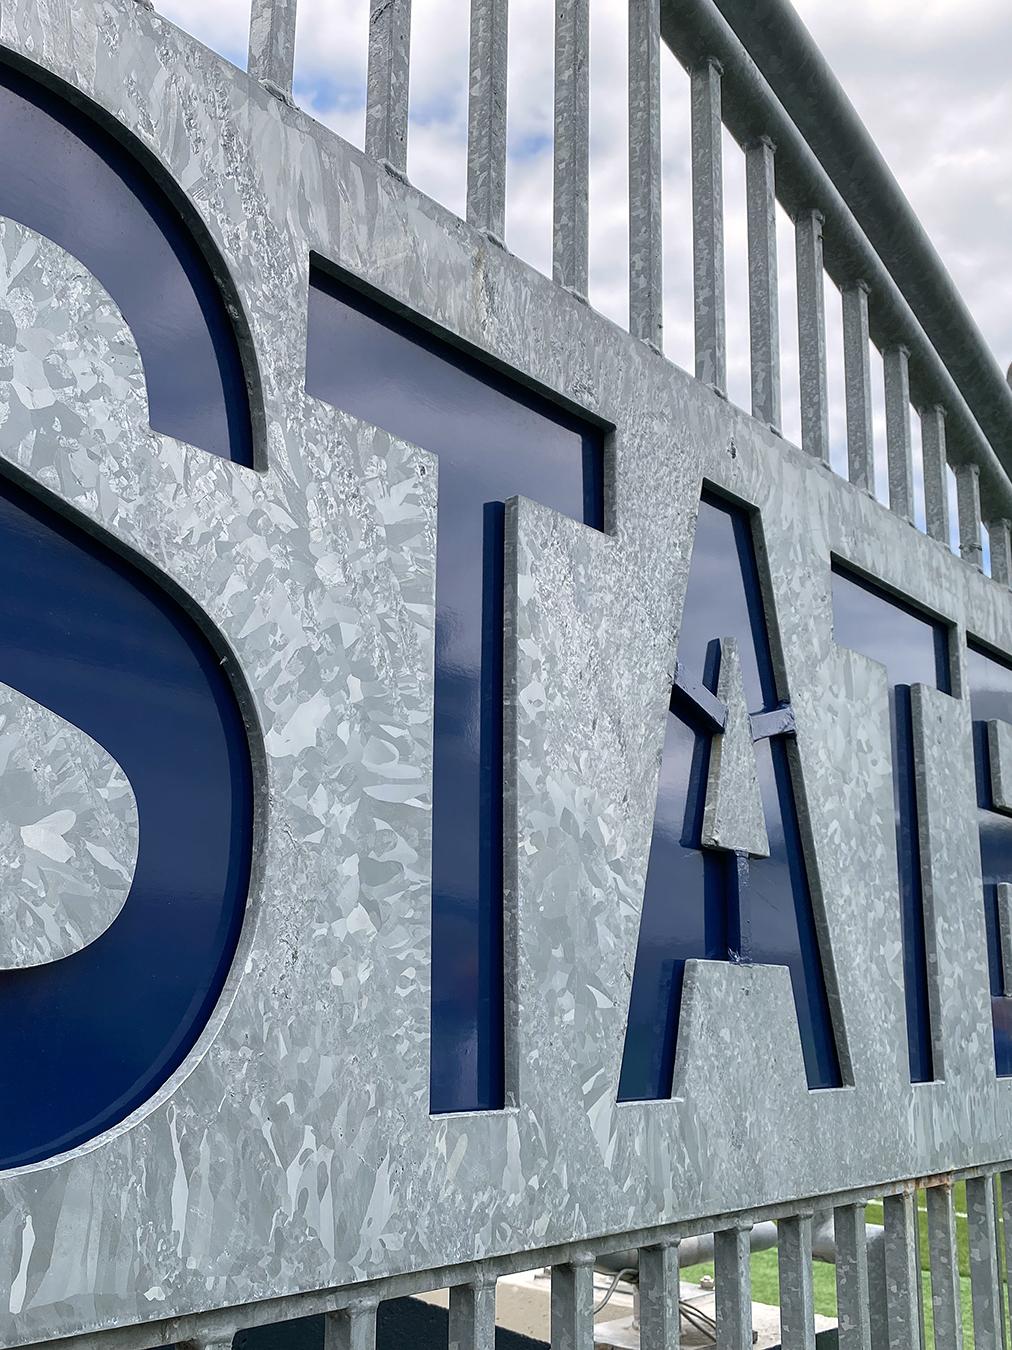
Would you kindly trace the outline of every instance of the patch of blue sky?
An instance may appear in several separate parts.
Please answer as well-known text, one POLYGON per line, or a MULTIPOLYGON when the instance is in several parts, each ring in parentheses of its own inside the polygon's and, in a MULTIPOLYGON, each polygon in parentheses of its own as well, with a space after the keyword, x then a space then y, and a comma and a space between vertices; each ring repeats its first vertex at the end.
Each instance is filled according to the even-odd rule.
POLYGON ((294 85, 294 99, 300 105, 312 109, 319 114, 334 112, 352 112, 365 107, 366 99, 366 86, 364 81, 351 79, 337 79, 325 76, 297 76, 294 85))
POLYGON ((509 153, 512 158, 519 160, 534 159, 553 150, 553 138, 550 133, 541 133, 530 133, 510 139, 509 153))
POLYGON ((243 70, 247 70, 248 56, 248 49, 244 46, 240 48, 230 46, 223 49, 220 53, 224 58, 236 66, 243 70))
POLYGON ((454 90, 447 94, 418 100, 412 100, 410 112, 410 121, 421 126, 443 126, 452 127, 456 125, 464 127, 466 122, 466 100, 454 90))

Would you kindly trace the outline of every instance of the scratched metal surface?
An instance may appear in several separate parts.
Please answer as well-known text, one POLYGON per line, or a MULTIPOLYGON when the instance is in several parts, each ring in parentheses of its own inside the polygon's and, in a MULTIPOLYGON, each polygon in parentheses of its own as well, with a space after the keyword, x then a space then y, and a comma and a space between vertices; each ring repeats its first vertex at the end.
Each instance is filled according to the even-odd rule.
POLYGON ((727 721, 723 732, 715 739, 708 769, 702 839, 705 846, 767 858, 770 850, 752 742, 752 731, 743 684, 740 655, 735 639, 722 639, 717 696, 727 706, 727 721))
POLYGON ((137 353, 114 308, 76 262, 15 224, 4 225, 0 323, 36 355, 25 384, 4 378, 0 456, 166 575, 216 630, 246 686, 259 778, 257 859, 249 915, 234 969, 212 1022, 182 1070, 131 1120, 73 1154, 0 1176, 0 1343, 7 1346, 791 1198, 1008 1157, 1012 1084, 995 1080, 990 1024, 966 705, 933 694, 923 700, 921 766, 930 790, 937 1003, 946 1044, 945 1080, 911 1088, 907 1075, 886 683, 880 666, 832 645, 829 558, 837 555, 1008 652, 1012 647, 1009 594, 760 425, 132 0, 7 0, 0 14, 0 42, 80 88, 139 136, 181 186, 217 241, 251 324, 268 426, 265 473, 244 469, 150 432, 137 353), (510 512, 507 771, 510 1061, 516 1105, 499 1113, 428 1116, 429 828, 436 463, 431 456, 306 397, 303 383, 309 250, 315 250, 444 329, 613 425, 611 533, 603 536, 523 499, 510 512), (796 712, 810 872, 848 1087, 809 1094, 785 971, 697 962, 690 966, 672 1101, 615 1103, 663 733, 699 489, 704 479, 761 511, 781 680, 796 712))
POLYGON ((125 773, 111 756, 88 735, 13 688, 0 685, 0 970, 23 968, 48 963, 73 954, 100 936, 117 917, 127 898, 135 868, 139 839, 136 801, 125 773))

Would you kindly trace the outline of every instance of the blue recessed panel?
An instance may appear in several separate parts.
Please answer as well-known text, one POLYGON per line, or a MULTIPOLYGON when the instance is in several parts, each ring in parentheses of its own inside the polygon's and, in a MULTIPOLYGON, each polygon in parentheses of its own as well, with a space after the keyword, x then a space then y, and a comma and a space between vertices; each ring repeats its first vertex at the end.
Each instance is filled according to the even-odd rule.
POLYGON ((911 686, 919 682, 950 693, 948 626, 837 567, 832 576, 835 642, 856 651, 886 666, 889 681, 896 835, 904 957, 904 980, 911 1080, 917 1083, 934 1078, 925 939, 920 846, 914 763, 911 686))
POLYGON ((0 1169, 35 1162, 83 1143, 122 1120, 161 1086, 191 1050, 215 1006, 234 955, 246 907, 252 851, 252 791, 249 749, 240 708, 211 646, 177 604, 109 550, 25 493, 0 479, 0 550, 4 563, 4 584, 0 591, 0 680, 52 710, 88 734, 114 757, 130 780, 139 816, 139 852, 133 883, 123 910, 106 932, 82 951, 52 964, 0 974, 0 1169))
POLYGON ((310 394, 439 455, 433 774, 432 1109, 438 1112, 502 1107, 504 1098, 502 903, 503 865, 503 577, 504 502, 520 494, 597 528, 602 528, 602 439, 599 431, 314 268, 310 286, 306 389, 310 394))
POLYGON ((972 713, 979 830, 996 1064, 998 1075, 1012 1076, 1012 991, 1004 988, 998 919, 997 887, 1000 882, 1012 882, 1012 818, 994 811, 987 723, 992 720, 1012 721, 1012 662, 970 641, 967 650, 967 679, 972 713))
MULTIPOLYGON (((803 852, 789 756, 783 734, 755 741, 756 765, 770 849, 770 858, 752 859, 701 847, 705 787, 714 730, 706 715, 675 690, 667 725, 619 1093, 623 1100, 658 1099, 671 1094, 685 961, 690 959, 743 960, 742 931, 751 929, 748 960, 789 967, 809 1086, 837 1087, 841 1077, 803 852)), ((751 713, 777 710, 779 704, 750 519, 745 510, 705 495, 700 507, 677 653, 680 678, 716 694, 722 637, 738 639, 747 705, 751 713)))
POLYGON ((244 371, 232 323, 214 275, 195 239, 163 190, 119 141, 73 104, 6 65, 0 64, 0 213, 47 237, 80 261, 104 286, 122 313, 138 347, 145 371, 152 428, 242 464, 253 464, 250 412, 244 371))

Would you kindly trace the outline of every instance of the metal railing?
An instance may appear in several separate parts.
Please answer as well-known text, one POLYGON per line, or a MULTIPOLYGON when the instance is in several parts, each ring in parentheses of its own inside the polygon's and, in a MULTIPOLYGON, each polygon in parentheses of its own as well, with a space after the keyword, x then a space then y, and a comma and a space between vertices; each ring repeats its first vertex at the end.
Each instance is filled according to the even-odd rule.
POLYGON ((1009 431, 1012 421, 1012 393, 952 280, 940 262, 921 223, 911 209, 881 155, 791 4, 783 0, 717 0, 718 6, 750 53, 771 88, 820 160, 900 288, 985 429, 1007 471, 1012 465, 1009 431), (859 175, 847 171, 850 162, 862 165, 859 175))
MULTIPOLYGON (((912 519, 910 406, 921 416, 927 532, 945 542, 949 536, 946 464, 955 471, 959 504, 958 535, 962 557, 980 566, 982 520, 990 529, 993 577, 1007 585, 1010 577, 1009 530, 1012 494, 999 452, 1012 442, 1012 394, 1000 441, 991 444, 976 413, 885 262, 877 253, 845 199, 713 0, 683 0, 665 5, 662 15, 663 37, 707 95, 706 107, 694 93, 693 171, 696 224, 705 208, 720 215, 719 184, 719 121, 736 137, 751 162, 749 227, 753 394, 763 377, 778 379, 772 359, 777 324, 765 297, 773 293, 777 255, 764 244, 774 194, 796 223, 802 418, 806 434, 804 448, 825 458, 826 371, 823 267, 842 294, 846 376, 848 461, 850 482, 868 491, 874 486, 870 343, 879 348, 885 365, 890 509, 912 519)), ((723 304, 722 256, 711 258, 712 244, 696 237, 697 375, 705 379, 700 361, 700 312, 723 304)), ((985 359, 1001 375, 992 356, 985 359)))
MULTIPOLYGON (((795 223, 802 447, 829 463, 824 271, 841 292, 844 333, 848 464, 851 483, 870 492, 874 485, 870 348, 878 347, 885 366, 889 508, 914 520, 910 409, 921 419, 926 532, 945 543, 950 537, 947 465, 956 475, 959 551, 972 566, 982 566, 982 526, 988 528, 992 578, 1007 586, 1012 578, 1012 488, 1006 468, 1012 460, 1012 393, 914 215, 786 0, 629 0, 630 332, 659 349, 663 323, 662 265, 660 44, 664 41, 691 77, 696 376, 725 394, 727 381, 721 128, 726 126, 745 151, 747 165, 749 314, 753 414, 779 429, 781 397, 775 202, 780 202, 795 223), (859 175, 844 171, 854 161, 863 165, 859 175)), ((589 0, 556 0, 553 276, 557 283, 583 296, 588 282, 589 76, 589 0)), ((493 240, 503 241, 506 203, 507 0, 471 0, 466 219, 493 240)), ((400 176, 407 170, 410 0, 370 0, 365 151, 400 176)), ((297 0, 252 0, 249 70, 277 95, 291 99, 297 0)))
POLYGON ((960 1350, 964 1339, 954 1188, 964 1182, 973 1334, 975 1350, 1001 1350, 1008 1333, 1004 1272, 1012 1259, 1012 1163, 763 1208, 559 1246, 504 1255, 465 1265, 388 1277, 368 1283, 249 1304, 242 1307, 63 1339, 60 1350, 137 1350, 177 1344, 191 1350, 227 1350, 237 1332, 321 1314, 326 1318, 326 1350, 374 1350, 379 1305, 385 1300, 449 1289, 448 1341, 452 1350, 494 1350, 496 1280, 522 1271, 551 1268, 551 1344, 554 1350, 592 1350, 594 1343, 594 1267, 614 1252, 638 1251, 639 1330, 642 1350, 676 1350, 679 1342, 680 1244, 698 1252, 694 1237, 712 1232, 717 1345, 723 1350, 750 1350, 753 1343, 749 1231, 757 1224, 776 1221, 782 1344, 785 1350, 815 1350, 814 1260, 834 1262, 840 1350, 915 1350, 924 1343, 921 1220, 926 1231, 934 1350, 960 1350), (882 1202, 883 1224, 867 1224, 865 1210, 870 1202, 882 1202))

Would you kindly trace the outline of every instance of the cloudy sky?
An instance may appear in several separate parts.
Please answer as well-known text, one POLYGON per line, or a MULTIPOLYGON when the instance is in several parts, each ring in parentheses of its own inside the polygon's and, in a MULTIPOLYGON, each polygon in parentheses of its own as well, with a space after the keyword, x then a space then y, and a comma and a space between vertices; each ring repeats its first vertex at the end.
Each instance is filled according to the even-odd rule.
MULTIPOLYGON (((794 0, 905 190, 1004 368, 1012 358, 1012 311, 1006 279, 1012 259, 1012 180, 1007 139, 1012 120, 1012 82, 1007 75, 1012 43, 1012 6, 1001 0, 794 0)), ((622 324, 627 310, 626 0, 591 0, 591 303, 622 324)), ((553 12, 552 0, 511 0, 507 243, 511 250, 542 270, 550 271, 553 12)), ((464 203, 468 0, 413 0, 409 176, 422 189, 459 213, 464 203)), ((355 144, 362 144, 368 0, 300 0, 295 98, 308 110, 355 144)), ((666 52, 663 79, 665 196, 665 349, 672 361, 691 369, 691 249, 688 167, 688 85, 679 66, 666 52)), ((748 406, 743 159, 729 140, 724 168, 727 211, 730 393, 748 406)), ((160 12, 239 64, 243 64, 250 0, 156 0, 160 12)), ((789 221, 780 217, 786 434, 798 438, 792 273, 793 243, 789 221)), ((838 306, 829 294, 833 459, 841 463, 844 452, 838 306)))

